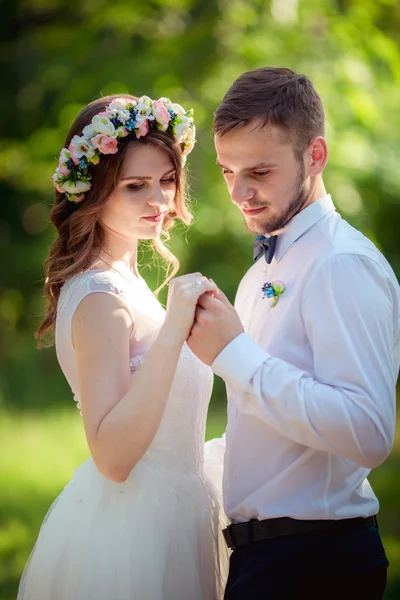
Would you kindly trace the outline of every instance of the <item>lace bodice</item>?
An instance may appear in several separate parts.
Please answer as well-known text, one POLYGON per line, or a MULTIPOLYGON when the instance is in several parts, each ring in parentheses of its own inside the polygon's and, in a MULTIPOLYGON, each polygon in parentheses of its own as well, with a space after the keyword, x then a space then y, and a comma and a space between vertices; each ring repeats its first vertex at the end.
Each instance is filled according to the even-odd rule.
MULTIPOLYGON (((107 293, 118 297, 132 317, 134 324, 130 339, 130 367, 133 378, 144 362, 148 351, 156 337, 165 317, 165 311, 149 289, 143 280, 132 275, 125 277, 116 272, 101 270, 90 270, 74 276, 64 284, 59 299, 56 324, 56 350, 58 360, 78 405, 80 408, 80 395, 76 359, 71 337, 71 323, 74 312, 84 297, 92 293, 107 293)), ((184 343, 162 421, 158 431, 150 447, 142 459, 143 462, 156 463, 165 467, 170 466, 189 471, 200 468, 203 462, 203 453, 206 417, 212 386, 212 371, 195 356, 184 343)))

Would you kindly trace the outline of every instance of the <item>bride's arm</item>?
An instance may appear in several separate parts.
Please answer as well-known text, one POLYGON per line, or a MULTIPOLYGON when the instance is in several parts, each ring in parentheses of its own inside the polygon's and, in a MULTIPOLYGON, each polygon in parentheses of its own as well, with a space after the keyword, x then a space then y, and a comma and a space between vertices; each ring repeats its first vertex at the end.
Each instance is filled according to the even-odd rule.
POLYGON ((166 320, 147 355, 146 360, 131 383, 129 357, 129 338, 132 327, 131 317, 116 297, 102 293, 92 294, 83 299, 75 312, 72 322, 72 333, 78 367, 82 412, 87 440, 93 458, 99 470, 108 478, 117 482, 123 482, 150 445, 158 429, 170 391, 181 348, 193 321, 196 302, 200 295, 216 287, 206 279, 197 274, 198 286, 192 276, 181 277, 174 281, 168 304, 166 320))

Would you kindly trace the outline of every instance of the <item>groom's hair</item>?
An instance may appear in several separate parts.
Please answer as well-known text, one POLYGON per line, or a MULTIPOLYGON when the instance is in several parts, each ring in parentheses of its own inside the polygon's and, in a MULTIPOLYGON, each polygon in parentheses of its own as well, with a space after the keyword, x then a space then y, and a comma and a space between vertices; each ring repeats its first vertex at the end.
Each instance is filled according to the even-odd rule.
POLYGON ((259 120, 262 126, 270 124, 280 127, 285 141, 293 143, 296 157, 300 158, 302 154, 314 137, 324 135, 324 125, 325 117, 322 102, 311 82, 306 76, 298 74, 287 68, 263 67, 243 74, 232 84, 215 113, 213 126, 214 134, 221 136, 234 129, 239 128, 254 120, 259 120))

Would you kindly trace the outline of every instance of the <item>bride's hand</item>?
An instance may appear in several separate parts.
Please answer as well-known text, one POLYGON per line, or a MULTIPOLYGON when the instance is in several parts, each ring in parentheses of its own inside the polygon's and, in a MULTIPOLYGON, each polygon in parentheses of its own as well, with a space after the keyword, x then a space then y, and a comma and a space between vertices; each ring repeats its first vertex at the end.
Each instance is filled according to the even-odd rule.
POLYGON ((192 273, 175 278, 170 281, 166 312, 166 318, 164 326, 170 335, 176 338, 177 342, 182 343, 187 339, 194 321, 196 307, 198 299, 205 293, 218 292, 216 284, 205 277, 200 273, 192 273))

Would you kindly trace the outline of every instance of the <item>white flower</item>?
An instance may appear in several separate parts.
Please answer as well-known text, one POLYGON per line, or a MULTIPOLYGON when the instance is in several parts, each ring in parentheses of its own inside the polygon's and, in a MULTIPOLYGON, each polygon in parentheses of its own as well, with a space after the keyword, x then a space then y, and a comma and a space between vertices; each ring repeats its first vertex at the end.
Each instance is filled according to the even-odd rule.
POLYGON ((166 105, 169 109, 171 105, 171 100, 169 98, 163 97, 158 99, 160 100, 159 101, 166 105))
POLYGON ((138 121, 139 116, 145 117, 149 119, 153 120, 154 118, 152 114, 152 100, 147 96, 142 96, 136 105, 135 110, 136 110, 138 114, 137 113, 136 121, 138 121))
POLYGON ((107 110, 114 111, 112 110, 117 110, 117 111, 126 109, 126 105, 133 102, 132 100, 123 98, 117 98, 113 100, 113 101, 107 108, 107 110))
POLYGON ((186 156, 191 153, 194 147, 196 141, 195 137, 196 131, 196 129, 193 123, 191 123, 188 128, 186 134, 186 135, 182 141, 183 145, 184 143, 183 154, 186 156))
POLYGON ((178 116, 182 116, 186 114, 186 112, 182 106, 176 103, 170 103, 169 106, 169 108, 173 110, 178 116))
POLYGON ((116 110, 111 111, 113 118, 115 117, 119 119, 121 122, 123 124, 130 119, 130 113, 128 110, 124 109, 120 109, 116 110))
POLYGON ((95 115, 92 120, 92 125, 96 133, 103 134, 112 137, 116 137, 117 135, 115 128, 113 124, 108 117, 97 115, 95 115))
POLYGON ((195 137, 196 129, 194 124, 191 124, 188 129, 186 134, 185 143, 193 143, 196 141, 195 137))
POLYGON ((79 181, 79 180, 75 182, 68 180, 63 185, 64 190, 69 193, 74 194, 78 194, 83 193, 87 191, 91 188, 91 184, 89 182, 79 181))
POLYGON ((74 136, 71 141, 69 148, 69 150, 78 160, 84 156, 90 159, 95 153, 95 149, 89 141, 84 137, 74 136))
POLYGON ((96 133, 92 124, 91 124, 84 127, 82 133, 83 137, 84 137, 87 139, 89 139, 95 136, 96 133))
POLYGON ((151 107, 152 105, 152 101, 150 97, 146 96, 141 96, 139 99, 138 104, 141 104, 147 107, 151 107))
POLYGON ((173 132, 178 142, 181 143, 184 139, 187 133, 190 123, 190 122, 189 118, 183 115, 179 116, 176 120, 173 128, 173 132))

